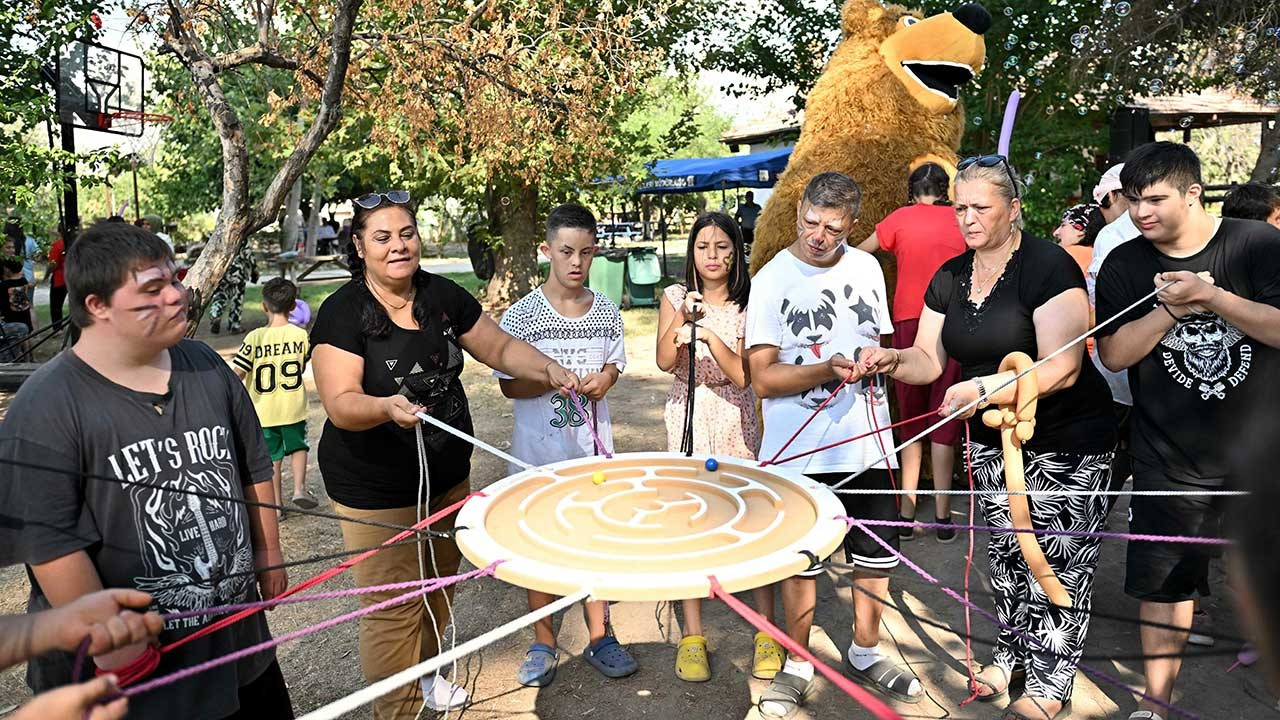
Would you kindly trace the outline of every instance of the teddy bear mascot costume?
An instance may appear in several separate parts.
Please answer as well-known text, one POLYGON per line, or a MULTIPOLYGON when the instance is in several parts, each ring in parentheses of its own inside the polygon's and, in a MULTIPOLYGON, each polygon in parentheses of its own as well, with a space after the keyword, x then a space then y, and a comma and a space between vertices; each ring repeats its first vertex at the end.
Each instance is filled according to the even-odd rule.
POLYGON ((964 127, 964 112, 959 100, 960 89, 980 72, 986 55, 983 35, 993 23, 990 15, 981 5, 969 3, 926 19, 896 4, 885 6, 876 0, 848 0, 841 11, 843 38, 808 97, 802 131, 785 171, 781 176, 757 224, 751 259, 752 274, 796 239, 796 205, 809 179, 822 172, 839 171, 853 178, 863 189, 863 204, 854 243, 905 201, 909 172, 925 162, 936 162, 953 174, 964 127))

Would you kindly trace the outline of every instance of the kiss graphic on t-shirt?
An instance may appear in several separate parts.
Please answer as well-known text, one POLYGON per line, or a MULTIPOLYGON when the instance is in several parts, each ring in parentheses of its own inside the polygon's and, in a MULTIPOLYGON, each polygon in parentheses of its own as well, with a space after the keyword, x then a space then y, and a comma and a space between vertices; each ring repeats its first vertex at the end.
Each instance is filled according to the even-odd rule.
POLYGON ((1202 400, 1226 398, 1227 391, 1243 382, 1248 375, 1252 361, 1253 348, 1250 344, 1240 342, 1246 335, 1216 314, 1198 314, 1184 317, 1162 337, 1161 362, 1174 380, 1185 388, 1198 392, 1202 400))

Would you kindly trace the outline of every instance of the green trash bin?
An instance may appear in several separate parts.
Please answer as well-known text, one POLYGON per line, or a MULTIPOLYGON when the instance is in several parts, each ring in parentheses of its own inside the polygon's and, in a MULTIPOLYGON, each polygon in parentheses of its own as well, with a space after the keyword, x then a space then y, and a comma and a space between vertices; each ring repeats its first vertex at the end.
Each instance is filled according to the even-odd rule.
POLYGON ((618 307, 622 307, 624 286, 624 279, 627 253, 625 249, 616 248, 599 252, 593 260, 588 278, 588 286, 592 289, 605 295, 615 303, 618 307))
POLYGON ((626 287, 631 307, 652 307, 658 304, 657 287, 662 278, 660 262, 655 249, 646 247, 631 248, 627 263, 627 280, 626 287))

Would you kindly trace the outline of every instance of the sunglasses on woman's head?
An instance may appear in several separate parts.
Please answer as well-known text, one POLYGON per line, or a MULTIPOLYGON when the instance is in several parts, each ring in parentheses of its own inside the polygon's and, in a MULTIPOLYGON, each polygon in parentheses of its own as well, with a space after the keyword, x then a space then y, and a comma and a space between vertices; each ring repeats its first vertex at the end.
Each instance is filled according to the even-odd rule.
POLYGON ((1002 155, 994 154, 988 155, 974 156, 963 159, 956 165, 957 171, 962 171, 975 164, 981 167, 987 168, 999 165, 1003 166, 1010 180, 1015 199, 1020 197, 1018 189, 1017 181, 1012 172, 1011 167, 1006 157, 1002 155))
POLYGON ((406 190, 392 190, 384 192, 375 192, 364 195, 354 200, 354 203, 361 208, 367 210, 373 210, 385 204, 400 205, 406 205, 410 200, 410 193, 406 190))

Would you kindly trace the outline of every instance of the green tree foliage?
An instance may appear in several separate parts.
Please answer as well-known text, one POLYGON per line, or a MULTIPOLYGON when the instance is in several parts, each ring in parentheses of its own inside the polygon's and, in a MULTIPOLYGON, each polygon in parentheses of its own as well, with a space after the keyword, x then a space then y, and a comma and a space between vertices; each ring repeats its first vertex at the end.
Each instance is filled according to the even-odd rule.
POLYGON ((106 12, 107 6, 92 0, 46 0, 31 2, 7 2, 0 5, 0 109, 0 203, 15 209, 32 225, 49 223, 56 215, 56 208, 39 190, 61 184, 63 163, 78 161, 90 168, 100 168, 113 159, 111 151, 100 151, 73 156, 61 150, 56 134, 50 147, 49 124, 57 132, 57 119, 51 74, 59 49, 73 39, 92 39, 95 30, 94 11, 106 12))

